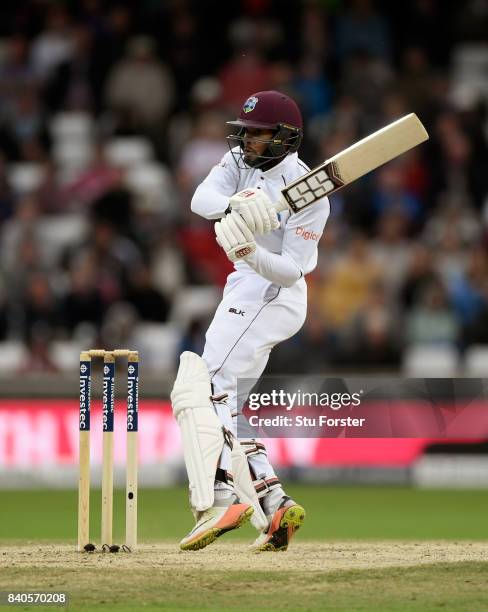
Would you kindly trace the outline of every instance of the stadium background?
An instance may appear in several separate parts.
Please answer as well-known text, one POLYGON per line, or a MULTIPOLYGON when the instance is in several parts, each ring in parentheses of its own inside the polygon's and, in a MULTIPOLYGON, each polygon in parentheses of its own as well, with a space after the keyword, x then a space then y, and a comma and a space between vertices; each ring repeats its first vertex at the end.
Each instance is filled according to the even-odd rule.
MULTIPOLYGON (((60 498, 41 495, 50 487, 76 487, 78 354, 83 347, 130 347, 141 351, 141 484, 150 487, 183 483, 184 473, 177 433, 167 400, 180 351, 202 349, 205 330, 231 266, 214 241, 212 224, 190 213, 189 202, 195 187, 227 150, 225 124, 250 92, 274 88, 290 93, 301 104, 306 122, 302 158, 311 166, 403 114, 416 111, 432 136, 430 142, 331 197, 332 213, 319 246, 319 267, 309 276, 310 302, 308 319, 300 334, 274 351, 267 373, 386 374, 393 376, 486 376, 488 371, 488 270, 487 247, 488 201, 488 64, 486 3, 421 0, 408 2, 252 0, 234 1, 48 2, 2 3, 0 34, 0 488, 21 489, 5 506, 4 537, 75 537, 74 490, 60 498), (22 517, 36 503, 45 520, 27 524, 22 517)), ((315 489, 311 483, 483 487, 487 484, 485 431, 476 443, 446 445, 427 440, 270 440, 270 453, 283 476, 302 485, 301 494, 317 508, 338 494, 337 526, 349 501, 330 488, 315 489)), ((364 523, 342 531, 357 536, 383 521, 382 499, 398 500, 396 510, 409 512, 400 489, 371 490, 372 506, 364 505, 364 523)), ((432 520, 424 525, 425 534, 435 534, 436 515, 447 505, 445 496, 432 497, 432 520)), ((123 428, 119 422, 116 450, 118 483, 123 475, 123 428)), ((476 535, 477 516, 468 524, 455 521, 454 536, 476 535)), ((98 430, 93 453, 99 464, 101 436, 98 430)), ((174 500, 183 500, 182 488, 176 488, 174 500)), ((459 505, 471 502, 455 494, 459 505)), ((368 493, 357 493, 363 504, 368 493)))

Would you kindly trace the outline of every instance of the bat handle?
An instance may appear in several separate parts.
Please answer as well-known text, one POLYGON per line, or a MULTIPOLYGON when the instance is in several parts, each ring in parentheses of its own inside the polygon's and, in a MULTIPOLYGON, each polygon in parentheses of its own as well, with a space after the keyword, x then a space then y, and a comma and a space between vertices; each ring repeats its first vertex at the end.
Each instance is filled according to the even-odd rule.
POLYGON ((278 213, 283 211, 290 210, 288 205, 286 201, 283 196, 280 196, 278 200, 275 202, 273 202, 272 207, 275 208, 276 212, 278 213))

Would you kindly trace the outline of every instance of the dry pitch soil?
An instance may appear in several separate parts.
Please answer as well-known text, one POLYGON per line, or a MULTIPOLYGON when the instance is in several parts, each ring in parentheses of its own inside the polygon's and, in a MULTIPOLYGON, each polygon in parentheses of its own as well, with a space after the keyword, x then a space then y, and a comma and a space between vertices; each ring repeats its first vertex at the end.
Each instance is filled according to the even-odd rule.
POLYGON ((110 566, 128 570, 163 567, 173 570, 194 569, 216 570, 280 572, 295 567, 302 572, 333 571, 338 570, 401 567, 432 563, 454 563, 470 561, 488 561, 488 542, 387 542, 338 542, 328 543, 318 542, 294 543, 286 553, 250 553, 245 544, 230 544, 219 542, 200 551, 192 552, 181 552, 176 543, 151 544, 142 545, 133 553, 76 553, 71 545, 26 544, 12 545, 0 548, 0 585, 4 584, 2 577, 9 568, 61 568, 65 569, 96 568, 110 566))

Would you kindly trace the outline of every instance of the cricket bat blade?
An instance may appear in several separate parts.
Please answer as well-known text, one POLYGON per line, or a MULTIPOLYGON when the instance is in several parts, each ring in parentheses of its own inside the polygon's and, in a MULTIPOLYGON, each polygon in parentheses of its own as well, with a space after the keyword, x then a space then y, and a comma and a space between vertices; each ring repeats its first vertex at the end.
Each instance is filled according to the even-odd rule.
POLYGON ((428 134, 423 125, 415 113, 410 113, 357 142, 324 162, 282 189, 282 195, 274 206, 278 212, 287 209, 295 213, 336 191, 402 154, 428 139, 428 134))

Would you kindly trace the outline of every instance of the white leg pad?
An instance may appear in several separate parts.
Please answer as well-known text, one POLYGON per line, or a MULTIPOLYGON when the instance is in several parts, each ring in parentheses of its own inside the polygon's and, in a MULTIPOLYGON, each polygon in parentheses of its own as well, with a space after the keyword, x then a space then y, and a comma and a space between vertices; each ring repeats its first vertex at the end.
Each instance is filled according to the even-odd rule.
POLYGON ((171 395, 173 413, 180 427, 185 463, 190 484, 190 496, 191 504, 197 511, 203 511, 211 507, 214 501, 214 486, 215 474, 224 443, 222 424, 215 412, 211 399, 211 390, 210 379, 207 367, 203 359, 193 352, 184 352, 180 357, 180 364, 171 395))
POLYGON ((246 455, 238 439, 233 438, 232 453, 231 451, 232 461, 232 466, 235 490, 241 501, 253 506, 254 512, 251 518, 251 522, 256 529, 261 531, 268 528, 268 521, 261 507, 252 479, 246 455))

